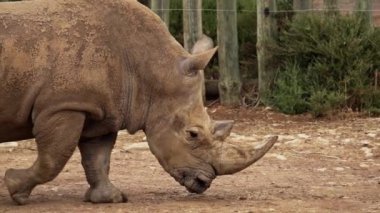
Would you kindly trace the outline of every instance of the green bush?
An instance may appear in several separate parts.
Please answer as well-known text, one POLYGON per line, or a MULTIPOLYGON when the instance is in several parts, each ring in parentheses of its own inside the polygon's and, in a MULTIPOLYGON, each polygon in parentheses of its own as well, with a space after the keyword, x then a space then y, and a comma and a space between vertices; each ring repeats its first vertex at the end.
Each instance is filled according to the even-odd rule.
POLYGON ((360 110, 373 108, 380 109, 379 105, 372 95, 373 91, 374 71, 380 68, 380 30, 371 28, 358 16, 315 14, 299 14, 291 21, 284 31, 280 33, 277 42, 272 46, 274 57, 281 59, 272 95, 273 104, 280 110, 286 113, 299 113, 310 111, 316 116, 322 116, 331 111, 346 108, 351 108, 355 110, 360 110), (301 110, 293 107, 303 102, 307 106, 301 110), (295 98, 287 99, 287 104, 278 100, 284 100, 287 95, 295 98), (296 94, 292 88, 297 88, 296 94), (299 97, 301 100, 294 97, 299 97))
POLYGON ((380 116, 380 91, 378 90, 369 90, 364 93, 362 97, 362 101, 364 105, 363 108, 367 110, 368 111, 370 115, 376 116, 380 116))
POLYGON ((330 114, 334 113, 335 111, 343 106, 345 102, 345 98, 344 94, 336 92, 330 92, 324 89, 324 90, 319 91, 315 91, 311 94, 310 101, 310 110, 312 114, 316 117, 321 117, 330 114))
POLYGON ((305 112, 309 110, 309 103, 305 102, 305 97, 304 90, 302 86, 302 79, 301 81, 302 74, 300 73, 300 69, 298 65, 288 63, 282 72, 279 72, 279 75, 276 81, 277 91, 276 95, 273 96, 273 101, 278 108, 283 112, 289 114, 297 114, 305 112))

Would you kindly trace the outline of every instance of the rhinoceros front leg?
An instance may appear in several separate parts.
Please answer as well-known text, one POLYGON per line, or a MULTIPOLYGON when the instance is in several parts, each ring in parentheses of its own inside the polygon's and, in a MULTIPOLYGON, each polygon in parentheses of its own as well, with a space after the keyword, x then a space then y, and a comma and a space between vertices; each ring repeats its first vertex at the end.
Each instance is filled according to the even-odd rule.
POLYGON ((98 203, 114 203, 127 202, 127 196, 114 186, 110 181, 108 176, 110 167, 110 158, 112 150, 116 141, 117 133, 113 133, 105 136, 90 139, 82 140, 79 144, 80 151, 82 156, 82 164, 84 168, 86 175, 87 180, 90 186, 88 190, 85 195, 85 201, 89 202, 98 203))
POLYGON ((39 117, 35 122, 33 130, 36 140, 38 152, 38 157, 34 164, 29 169, 10 169, 6 171, 5 178, 5 183, 12 198, 17 204, 25 204, 31 192, 36 185, 45 183, 54 179, 63 168, 68 160, 72 155, 78 143, 82 130, 85 117, 83 113, 77 112, 60 112, 50 116, 39 117))

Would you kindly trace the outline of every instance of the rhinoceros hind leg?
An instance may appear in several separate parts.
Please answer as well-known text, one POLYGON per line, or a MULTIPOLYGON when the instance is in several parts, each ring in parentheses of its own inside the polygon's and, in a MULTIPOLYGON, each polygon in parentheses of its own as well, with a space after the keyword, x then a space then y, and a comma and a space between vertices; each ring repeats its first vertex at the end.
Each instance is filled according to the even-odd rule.
POLYGON ((127 202, 127 196, 114 186, 110 181, 108 176, 110 167, 110 158, 112 150, 116 141, 117 133, 113 133, 100 137, 93 138, 80 141, 79 146, 82 157, 82 164, 84 168, 86 175, 87 180, 90 185, 90 187, 85 195, 85 201, 95 203, 114 203, 127 202))
POLYGON ((77 146, 82 130, 85 117, 84 114, 77 112, 61 112, 49 117, 37 118, 34 127, 34 133, 36 138, 38 153, 38 157, 33 166, 27 169, 10 169, 6 171, 5 178, 5 183, 12 198, 17 204, 22 205, 26 203, 31 192, 36 185, 45 183, 54 179, 63 168, 77 146))

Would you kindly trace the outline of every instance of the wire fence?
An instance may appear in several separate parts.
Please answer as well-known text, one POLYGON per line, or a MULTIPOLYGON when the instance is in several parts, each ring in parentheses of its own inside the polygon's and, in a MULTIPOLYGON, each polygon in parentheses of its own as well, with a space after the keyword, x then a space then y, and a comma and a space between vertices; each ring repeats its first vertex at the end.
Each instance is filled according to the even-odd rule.
MULTIPOLYGON (((280 10, 270 11, 273 13, 289 13, 294 12, 298 13, 307 12, 326 12, 330 11, 337 12, 370 12, 368 11, 375 12, 379 12, 380 14, 380 9, 367 10, 353 9, 305 9, 303 10, 280 10)), ((175 8, 172 8, 168 9, 153 9, 156 11, 198 11, 217 12, 240 12, 253 13, 257 13, 257 10, 226 10, 208 9, 204 9, 206 8, 200 9, 193 9, 175 8)))
MULTIPOLYGON (((369 10, 361 9, 357 9, 354 7, 350 7, 346 6, 339 8, 335 8, 329 9, 322 7, 317 8, 305 9, 300 10, 300 9, 285 10, 279 9, 281 10, 262 11, 261 15, 268 12, 271 14, 286 14, 295 13, 300 14, 315 13, 319 13, 321 14, 329 12, 335 12, 343 14, 365 13, 370 12, 372 17, 373 22, 375 27, 380 27, 380 0, 379 4, 375 5, 374 9, 369 10)), ((253 10, 242 9, 234 10, 220 10, 213 8, 192 9, 180 8, 170 8, 168 9, 158 8, 153 11, 160 12, 165 12, 167 11, 172 12, 195 11, 200 11, 208 13, 229 12, 239 14, 257 14, 261 11, 253 10)))

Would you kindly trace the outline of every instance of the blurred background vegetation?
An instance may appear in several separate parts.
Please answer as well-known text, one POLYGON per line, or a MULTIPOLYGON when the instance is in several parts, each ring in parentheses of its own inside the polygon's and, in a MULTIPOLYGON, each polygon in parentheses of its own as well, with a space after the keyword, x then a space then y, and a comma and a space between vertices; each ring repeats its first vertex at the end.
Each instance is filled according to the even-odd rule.
MULTIPOLYGON (((271 93, 268 94, 271 106, 287 114, 296 114, 310 112, 317 117, 324 116, 344 110, 365 111, 373 115, 380 115, 380 94, 377 83, 377 73, 380 69, 380 30, 369 25, 366 19, 358 13, 342 14, 337 11, 304 12, 296 15, 293 11, 293 0, 278 0, 276 9, 283 12, 275 14, 277 35, 272 39, 268 40, 267 44, 270 54, 271 63, 269 68, 275 70, 271 93)), ((240 73, 244 83, 242 93, 243 98, 252 97, 252 86, 258 87, 249 83, 256 80, 258 76, 256 43, 257 37, 257 15, 256 1, 248 0, 237 0, 239 56, 240 73)), ((203 0, 203 29, 205 34, 217 41, 216 4, 214 0, 203 0)), ((171 11, 170 31, 179 42, 183 42, 182 21, 182 1, 171 1, 171 9, 179 9, 171 11)), ((216 59, 211 67, 206 72, 206 77, 213 80, 218 78, 218 64, 216 59)))

